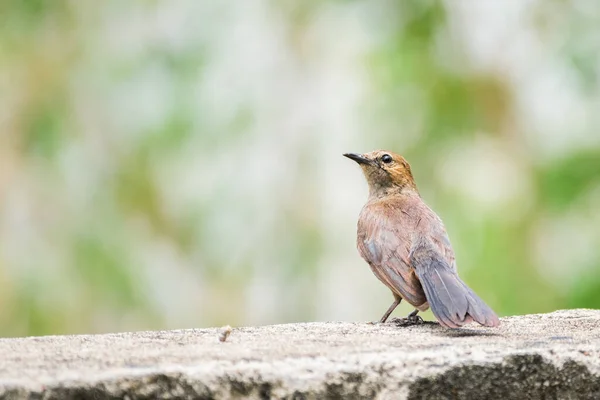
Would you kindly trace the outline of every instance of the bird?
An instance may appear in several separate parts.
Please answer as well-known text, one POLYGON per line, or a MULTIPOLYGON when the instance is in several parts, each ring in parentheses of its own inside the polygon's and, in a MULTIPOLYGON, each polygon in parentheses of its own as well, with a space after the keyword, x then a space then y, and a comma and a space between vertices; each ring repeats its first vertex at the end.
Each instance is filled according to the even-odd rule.
POLYGON ((367 153, 345 153, 344 156, 356 162, 361 168, 369 186, 369 196, 360 213, 357 226, 357 247, 361 256, 369 265, 374 275, 392 291, 394 301, 379 321, 383 324, 403 299, 416 308, 405 320, 415 323, 421 319, 417 314, 430 308, 438 323, 447 328, 458 328, 473 321, 487 327, 497 327, 500 321, 493 310, 464 283, 458 275, 454 251, 442 220, 422 199, 418 190, 409 164, 403 156, 384 150, 379 150, 367 153))

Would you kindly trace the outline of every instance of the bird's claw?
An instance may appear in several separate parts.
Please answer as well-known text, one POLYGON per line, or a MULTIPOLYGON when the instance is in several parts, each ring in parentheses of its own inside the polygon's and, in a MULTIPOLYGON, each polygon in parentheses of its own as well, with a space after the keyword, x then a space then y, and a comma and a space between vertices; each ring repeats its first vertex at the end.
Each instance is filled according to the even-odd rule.
POLYGON ((420 324, 424 323, 424 321, 421 316, 417 315, 409 315, 407 318, 407 319, 415 324, 420 324))

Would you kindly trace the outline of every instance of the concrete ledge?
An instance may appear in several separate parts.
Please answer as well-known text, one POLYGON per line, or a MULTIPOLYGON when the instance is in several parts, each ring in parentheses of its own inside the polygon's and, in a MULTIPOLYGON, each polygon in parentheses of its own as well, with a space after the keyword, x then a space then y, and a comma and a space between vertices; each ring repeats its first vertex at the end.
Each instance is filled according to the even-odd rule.
POLYGON ((133 399, 176 398, 203 399, 238 398, 337 399, 341 398, 424 399, 600 399, 600 310, 572 310, 543 314, 503 318, 499 330, 470 326, 466 329, 449 330, 432 323, 401 328, 392 323, 373 325, 365 323, 307 323, 233 329, 226 342, 219 342, 220 329, 202 329, 97 335, 38 337, 0 340, 0 398, 87 399, 133 399))

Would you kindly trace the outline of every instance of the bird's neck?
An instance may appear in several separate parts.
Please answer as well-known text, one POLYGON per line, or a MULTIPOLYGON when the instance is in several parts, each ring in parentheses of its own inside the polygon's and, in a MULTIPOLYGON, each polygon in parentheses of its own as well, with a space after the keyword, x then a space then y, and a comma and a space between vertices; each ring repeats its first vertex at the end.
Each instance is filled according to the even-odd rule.
POLYGON ((415 185, 413 184, 411 185, 388 185, 384 186, 376 185, 370 185, 369 189, 369 200, 379 200, 390 197, 403 196, 411 197, 412 196, 421 197, 415 185))

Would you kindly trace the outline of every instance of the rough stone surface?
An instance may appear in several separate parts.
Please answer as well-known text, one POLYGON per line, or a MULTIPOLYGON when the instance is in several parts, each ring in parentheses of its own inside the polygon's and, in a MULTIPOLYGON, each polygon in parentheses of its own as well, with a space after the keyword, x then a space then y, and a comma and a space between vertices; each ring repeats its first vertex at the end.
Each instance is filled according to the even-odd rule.
POLYGON ((225 342, 219 342, 220 328, 73 336, 36 337, 0 340, 0 398, 67 399, 145 399, 166 398, 229 399, 236 398, 339 399, 343 398, 414 399, 600 399, 600 310, 571 310, 538 315, 517 316, 502 319, 500 329, 489 329, 472 325, 462 329, 450 330, 433 323, 404 327, 391 323, 376 325, 365 323, 307 323, 233 329, 225 342))

